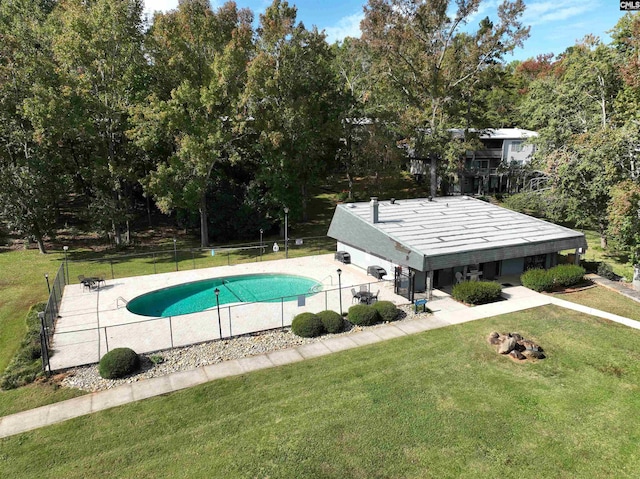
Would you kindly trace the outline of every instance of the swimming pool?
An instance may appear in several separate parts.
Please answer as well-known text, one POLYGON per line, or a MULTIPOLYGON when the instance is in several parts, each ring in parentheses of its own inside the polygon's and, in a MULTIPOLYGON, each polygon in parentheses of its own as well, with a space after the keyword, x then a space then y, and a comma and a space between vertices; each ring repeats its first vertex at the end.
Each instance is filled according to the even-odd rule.
POLYGON ((242 302, 280 302, 282 297, 286 301, 296 300, 300 295, 311 296, 322 289, 321 283, 312 279, 300 276, 281 274, 255 274, 211 279, 187 283, 146 293, 133 299, 127 304, 127 308, 130 312, 144 316, 163 317, 182 315, 206 310, 216 306, 215 288, 219 289, 219 305, 242 302))

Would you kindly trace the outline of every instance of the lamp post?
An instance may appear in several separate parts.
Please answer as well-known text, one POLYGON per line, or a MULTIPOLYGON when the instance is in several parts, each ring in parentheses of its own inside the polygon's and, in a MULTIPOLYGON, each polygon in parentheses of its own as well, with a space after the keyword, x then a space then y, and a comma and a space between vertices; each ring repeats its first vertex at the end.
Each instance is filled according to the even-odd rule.
POLYGON ((48 291, 49 296, 51 294, 51 290, 49 280, 48 273, 46 273, 44 275, 46 280, 48 291))
POLYGON ((66 271, 65 284, 70 284, 69 276, 68 263, 67 254, 69 247, 66 245, 63 246, 63 247, 65 258, 65 267, 66 271))
POLYGON ((216 301, 218 317, 219 329, 219 338, 222 339, 221 322, 220 310, 219 303, 219 298, 220 290, 216 287, 214 291, 216 296, 216 301))
POLYGON ((175 263, 176 271, 178 271, 177 250, 177 244, 176 246, 177 241, 175 237, 173 238, 174 250, 174 259, 175 263))
POLYGON ((263 247, 263 235, 264 231, 261 227, 260 232, 260 261, 262 261, 263 247))
POLYGON ((342 271, 341 269, 337 269, 338 278, 339 286, 339 295, 340 313, 341 317, 343 313, 342 308, 342 304, 341 285, 341 275, 342 271))
POLYGON ((289 259, 288 258, 288 218, 289 208, 285 206, 284 210, 285 216, 285 258, 289 259))

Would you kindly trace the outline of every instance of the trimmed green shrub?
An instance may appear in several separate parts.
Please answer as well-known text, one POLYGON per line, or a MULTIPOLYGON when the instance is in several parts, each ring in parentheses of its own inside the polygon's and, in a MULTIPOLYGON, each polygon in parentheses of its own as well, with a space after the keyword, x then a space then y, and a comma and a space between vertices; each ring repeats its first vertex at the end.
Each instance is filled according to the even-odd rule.
POLYGON ((357 325, 365 326, 372 325, 378 323, 381 319, 378 311, 369 305, 362 304, 358 304, 350 307, 348 313, 348 319, 352 324, 357 325))
POLYGON ((326 332, 333 334, 339 333, 344 330, 344 320, 342 316, 336 312, 329 310, 325 310, 327 311, 322 311, 317 314, 321 321, 323 325, 326 332))
POLYGON ((319 316, 309 312, 299 314, 293 319, 291 327, 294 334, 303 337, 316 337, 321 335, 326 331, 319 316))
POLYGON ((474 305, 488 303, 499 299, 501 294, 501 286, 498 282, 484 281, 467 281, 454 285, 452 293, 453 298, 457 300, 465 303, 474 305))
POLYGON ((39 377, 43 375, 42 368, 40 338, 40 321, 37 313, 45 310, 45 303, 36 303, 29 311, 26 317, 27 333, 21 342, 20 347, 0 378, 0 389, 11 389, 18 388, 33 382, 39 377))
POLYGON ((371 306, 377 311, 380 316, 381 320, 387 322, 391 322, 396 320, 398 316, 400 311, 395 304, 389 301, 378 301, 371 306))
POLYGON ((563 287, 567 287, 575 285, 583 281, 585 269, 578 265, 564 264, 553 267, 549 270, 549 274, 553 277, 554 284, 563 287))
POLYGON ((554 267, 548 270, 536 269, 526 271, 521 277, 521 281, 524 286, 538 292, 547 291, 551 291, 556 287, 568 287, 580 283, 583 279, 585 272, 584 268, 576 265, 568 264, 563 264, 554 267))
POLYGON ((115 379, 123 377, 133 373, 138 369, 140 362, 138 354, 130 348, 117 348, 110 351, 103 356, 99 363, 99 373, 102 378, 109 379, 115 379))
POLYGON ((542 269, 530 269, 521 275, 521 281, 524 286, 537 292, 550 291, 553 287, 553 277, 547 273, 549 272, 542 269))

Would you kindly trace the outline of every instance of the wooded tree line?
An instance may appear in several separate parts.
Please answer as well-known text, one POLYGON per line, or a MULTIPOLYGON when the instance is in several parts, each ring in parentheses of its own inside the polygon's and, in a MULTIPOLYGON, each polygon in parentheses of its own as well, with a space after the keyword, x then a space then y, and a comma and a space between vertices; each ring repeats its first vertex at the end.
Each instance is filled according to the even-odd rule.
POLYGON ((324 34, 297 21, 295 5, 277 0, 254 22, 253 13, 229 2, 213 10, 207 0, 182 0, 175 11, 155 14, 149 25, 143 17, 141 0, 12 0, 0 3, 0 214, 10 229, 35 240, 44 252, 44 238, 55 233, 61 208, 72 200, 73 214, 90 222, 96 230, 109 233, 117 244, 127 242, 132 221, 154 207, 187 225, 198 224, 203 247, 212 239, 249 238, 279 225, 285 205, 299 220, 306 220, 309 189, 334 172, 345 175, 351 195, 354 177, 398 170, 409 152, 430 157, 442 177, 461 169, 461 155, 476 144, 472 134, 465 142, 451 141, 447 129, 519 126, 540 131, 538 159, 553 179, 554 210, 561 217, 597 224, 618 236, 636 234, 623 212, 629 185, 635 185, 635 149, 640 31, 636 17, 626 16, 616 27, 612 46, 590 37, 558 56, 506 64, 507 54, 526 40, 529 29, 520 22, 524 7, 522 0, 504 0, 495 16, 470 23, 482 0, 432 1, 368 0, 360 37, 329 46, 324 34), (622 219, 612 220, 605 205, 622 219))

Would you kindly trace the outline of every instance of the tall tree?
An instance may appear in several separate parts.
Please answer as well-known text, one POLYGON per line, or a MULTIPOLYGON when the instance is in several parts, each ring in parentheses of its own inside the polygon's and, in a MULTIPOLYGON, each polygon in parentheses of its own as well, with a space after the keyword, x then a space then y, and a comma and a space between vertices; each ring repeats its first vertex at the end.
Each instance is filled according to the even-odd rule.
POLYGON ((291 209, 292 213, 301 216, 304 222, 308 219, 307 205, 310 185, 322 178, 335 160, 340 134, 340 93, 332 67, 333 57, 324 35, 315 29, 307 30, 302 23, 296 24, 296 9, 284 1, 275 0, 260 18, 256 56, 250 63, 246 100, 247 109, 255 120, 254 126, 259 135, 259 142, 261 161, 260 176, 267 185, 276 202, 291 209))
POLYGON ((65 187, 57 145, 51 141, 46 132, 38 127, 39 120, 46 116, 46 104, 52 90, 57 89, 58 83, 49 47, 50 41, 44 26, 52 5, 47 2, 25 0, 17 2, 0 2, 0 171, 0 218, 6 221, 9 227, 28 238, 35 240, 41 253, 46 253, 44 237, 54 231, 56 220, 56 206, 65 187))
MULTIPOLYGON (((52 49, 60 74, 64 79, 70 102, 75 106, 70 112, 79 116, 65 115, 60 125, 82 134, 81 148, 85 150, 80 164, 69 165, 71 170, 78 172, 83 176, 82 181, 90 196, 92 216, 100 226, 108 224, 116 244, 120 244, 122 231, 125 225, 129 234, 128 216, 130 208, 127 192, 129 186, 134 182, 137 156, 125 134, 128 127, 129 109, 139 98, 145 84, 146 63, 142 49, 143 30, 141 0, 66 0, 57 4, 52 15, 51 27, 54 33, 52 49)), ((65 135, 67 149, 74 149, 74 139, 65 135)))
MULTIPOLYGON (((488 18, 483 19, 475 32, 468 33, 461 30, 481 6, 481 0, 459 0, 455 2, 455 13, 449 17, 449 0, 418 2, 411 0, 369 0, 362 25, 363 38, 375 52, 376 70, 382 81, 386 81, 403 101, 402 119, 408 138, 413 138, 412 147, 431 156, 431 193, 436 194, 436 160, 445 157, 447 145, 450 139, 446 131, 448 127, 464 125, 465 106, 475 83, 488 66, 501 61, 504 54, 510 52, 527 38, 529 29, 522 26, 519 20, 524 10, 523 0, 504 1, 498 7, 496 24, 488 18)), ((455 163, 457 155, 449 159, 455 163)))
POLYGON ((162 161, 149 175, 145 182, 145 188, 155 199, 161 211, 168 213, 177 208, 199 211, 201 244, 204 248, 209 245, 207 192, 217 165, 222 162, 234 161, 238 156, 237 142, 245 135, 246 116, 239 105, 246 80, 247 65, 252 51, 252 17, 248 11, 237 9, 235 3, 229 2, 215 12, 203 0, 181 1, 177 10, 161 15, 156 15, 150 43, 158 58, 153 58, 156 76, 164 81, 162 88, 148 98, 147 102, 135 111, 135 126, 129 134, 145 151, 158 153, 157 140, 169 146, 166 161, 162 161), (177 73, 168 73, 167 65, 175 66, 177 73))

